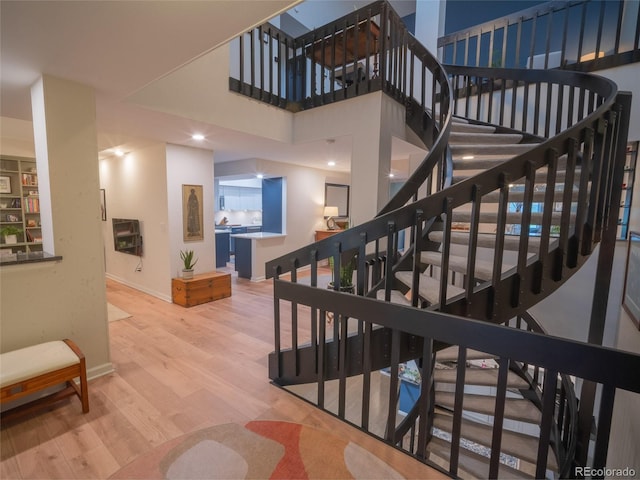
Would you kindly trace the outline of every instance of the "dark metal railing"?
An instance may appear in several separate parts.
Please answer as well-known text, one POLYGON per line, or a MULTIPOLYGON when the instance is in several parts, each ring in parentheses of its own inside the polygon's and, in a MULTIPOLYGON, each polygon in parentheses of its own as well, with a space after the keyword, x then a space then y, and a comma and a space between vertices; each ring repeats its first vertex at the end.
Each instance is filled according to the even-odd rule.
MULTIPOLYGON (((553 391, 548 395, 556 397, 550 425, 541 426, 541 431, 548 427, 550 434, 545 445, 551 444, 558 464, 558 474, 560 478, 571 477, 577 437, 578 405, 574 389, 575 385, 570 376, 561 372, 557 374, 557 382, 545 381, 546 371, 539 366, 513 360, 508 363, 510 370, 518 372, 520 376, 528 381, 529 389, 524 393, 536 408, 541 409, 546 399, 545 385, 553 385, 553 391)), ((435 405, 433 371, 436 356, 429 356, 426 362, 423 357, 422 382, 429 383, 421 389, 428 398, 425 402, 419 397, 411 410, 395 429, 393 440, 397 447, 419 457, 426 457, 428 453, 417 439, 420 431, 420 418, 433 414, 435 405)), ((521 330, 546 335, 548 334, 529 313, 525 312, 505 324, 521 330)), ((497 475, 501 448, 492 448, 490 461, 492 472, 488 476, 494 479, 497 475)), ((500 444, 502 433, 502 421, 496 413, 494 422, 494 444, 500 444)), ((460 426, 463 413, 462 402, 453 409, 452 425, 460 426)), ((496 406, 496 412, 503 409, 507 388, 506 384, 495 386, 502 389, 494 394, 497 399, 501 399, 501 405, 496 406)), ((453 475, 457 473, 456 459, 460 452, 451 451, 450 470, 453 475)), ((463 375, 468 363, 459 357, 457 362, 458 376, 463 375)), ((452 444, 460 448, 460 427, 454 429, 452 444)), ((460 355, 466 356, 466 352, 461 351, 460 355)), ((462 393, 461 388, 455 391, 462 393)))
MULTIPOLYGON (((363 376, 362 428, 368 428, 369 407, 364 400, 371 395, 371 375, 382 363, 396 371, 401 361, 410 358, 428 359, 434 350, 433 343, 416 342, 411 329, 404 329, 404 317, 412 317, 412 309, 367 311, 366 318, 350 312, 351 305, 362 296, 378 296, 389 304, 395 287, 394 274, 404 264, 396 262, 398 231, 409 229, 413 232, 408 264, 412 274, 412 306, 423 306, 417 299, 423 274, 419 259, 423 248, 432 248, 424 239, 423 232, 439 228, 443 231, 441 272, 434 274, 440 285, 439 297, 429 308, 468 317, 503 322, 524 311, 558 288, 586 259, 597 242, 615 232, 617 218, 609 213, 609 205, 618 205, 620 190, 613 187, 621 182, 630 105, 628 94, 616 94, 615 85, 608 80, 573 72, 553 72, 469 69, 453 69, 453 84, 458 85, 458 78, 473 78, 480 86, 490 82, 499 83, 521 103, 526 96, 532 103, 537 97, 528 92, 539 83, 541 93, 555 84, 574 92, 574 98, 582 99, 566 111, 562 132, 529 151, 485 172, 351 229, 267 263, 267 275, 274 278, 276 352, 271 356, 270 377, 282 385, 316 380, 318 393, 317 404, 324 409, 324 384, 332 378, 338 381, 343 393, 348 377, 359 374, 363 376), (486 195, 499 197, 497 233, 492 280, 482 283, 465 281, 465 293, 452 297, 446 294, 451 280, 446 267, 450 253, 452 211, 458 207, 471 204, 471 211, 478 212, 486 195), (341 259, 354 253, 358 261, 356 295, 338 293, 330 297, 319 296, 324 302, 309 304, 309 297, 318 293, 319 262, 332 256, 334 267, 339 266, 341 259), (506 216, 510 182, 525 177, 522 229, 517 254, 517 266, 507 273, 503 271, 506 216), (564 195, 561 202, 554 201, 554 189, 548 189, 543 200, 543 213, 562 204, 563 219, 556 236, 551 236, 548 212, 543 214, 543 227, 537 244, 529 235, 535 181, 546 181, 548 185, 562 185, 565 191, 577 190, 577 200, 570 194, 564 195), (297 288, 298 270, 310 268, 310 287, 297 288), (312 331, 310 350, 299 332, 302 328, 312 331), (325 320, 328 311, 334 320, 333 333, 328 336, 325 320), (310 306, 308 319, 303 320, 298 311, 302 305, 310 306), (292 323, 282 314, 291 300, 292 323), (355 323, 360 340, 355 340, 348 325, 355 323), (531 249, 537 249, 535 262, 527 261, 531 249), (565 164, 565 178, 558 177, 560 162, 565 164), (291 342, 281 334, 292 329, 291 342), (291 272, 291 282, 282 280, 283 274, 291 272), (375 329, 374 325, 387 326, 395 330, 375 329)), ((399 379, 390 376, 389 406, 385 439, 396 444, 397 412, 395 406, 399 379)), ((503 93, 483 93, 479 86, 476 118, 486 121, 491 115, 487 102, 507 103, 495 97, 503 93)), ((566 445, 574 449, 575 443, 564 434, 555 434, 556 426, 544 426, 541 443, 548 445, 553 434, 556 446, 566 445)), ((467 258, 475 258, 478 247, 478 215, 472 215, 467 258)), ((427 416, 420 416, 416 452, 424 452, 427 416)), ((555 374, 563 371, 557 364, 543 384, 543 391, 556 392, 555 374)), ((537 120, 519 128, 548 125, 555 117, 547 115, 534 116, 537 120)), ((556 397, 554 392, 553 401, 543 396, 540 409, 549 416, 556 397)), ((467 99, 459 93, 469 89, 456 87, 452 93, 459 108, 467 99)), ((341 393, 337 415, 344 419, 345 396, 341 393)), ((474 280, 474 264, 471 260, 463 277, 474 280)), ((546 465, 545 452, 539 451, 538 467, 546 465)), ((427 412, 430 406, 420 404, 420 412, 427 412)), ((521 114, 516 124, 524 122, 527 114, 521 114)), ((566 455, 558 454, 566 469, 566 455)), ((500 467, 491 459, 493 473, 500 467)))
POLYGON ((592 71, 640 61, 639 41, 640 37, 640 10, 637 2, 618 0, 582 0, 578 1, 552 1, 438 38, 439 56, 444 63, 466 66, 542 69, 555 68, 583 71, 592 71))
POLYGON ((352 98, 380 90, 406 105, 407 123, 424 143, 429 153, 401 189, 380 212, 386 213, 415 199, 418 188, 424 185, 427 193, 440 189, 445 184, 446 162, 446 151, 451 121, 449 80, 441 65, 407 30, 398 14, 385 1, 378 1, 297 38, 289 36, 271 25, 263 25, 244 34, 232 42, 230 89, 259 100, 293 111, 298 111, 352 98))
MULTIPOLYGON (((536 387, 541 411, 539 446, 535 463, 535 478, 546 478, 549 445, 566 444, 570 452, 575 422, 575 399, 570 396, 571 384, 566 381, 558 382, 559 375, 571 375, 579 381, 591 381, 601 386, 608 400, 597 413, 599 430, 594 449, 596 453, 592 468, 601 470, 605 465, 609 431, 613 409, 613 399, 618 388, 640 394, 640 380, 636 373, 640 367, 640 355, 540 334, 523 329, 501 326, 427 310, 414 308, 276 279, 274 283, 275 296, 280 309, 295 305, 296 310, 309 312, 312 324, 319 333, 314 346, 316 397, 311 399, 321 408, 328 408, 329 403, 339 405, 330 412, 362 429, 378 435, 394 446, 402 444, 394 428, 402 421, 398 412, 399 364, 410 351, 414 358, 422 358, 422 369, 429 371, 433 352, 442 344, 459 346, 497 356, 499 368, 498 378, 504 378, 511 365, 525 366, 528 373, 535 370, 540 387, 536 387), (375 398, 386 401, 386 427, 375 431, 371 401, 373 377, 376 373, 380 336, 390 345, 387 353, 389 361, 388 382, 378 385, 375 398), (325 341, 326 310, 329 305, 334 314, 333 321, 339 323, 339 335, 325 341), (347 379, 353 375, 353 362, 363 365, 360 380, 364 388, 352 391, 347 388, 347 379), (334 365, 338 371, 336 378, 339 386, 331 397, 328 393, 330 381, 324 374, 334 365), (349 418, 345 411, 345 405, 362 405, 361 414, 349 418), (352 323, 362 323, 363 327, 355 333, 348 333, 352 323)), ((413 432, 415 438, 407 452, 424 461, 430 435, 428 414, 431 382, 422 382, 413 432)), ((498 421, 493 427, 493 441, 488 478, 500 478, 500 462, 502 427, 498 421)), ((497 402, 494 418, 503 417, 506 382, 499 379, 497 387, 497 402)), ((273 374, 290 354, 280 352, 270 355, 270 365, 273 374)), ((570 471, 565 476, 575 477, 570 460, 559 456, 559 468, 570 471)), ((451 444, 450 459, 460 454, 460 444, 454 440, 451 444)), ((466 356, 462 353, 458 360, 460 367, 458 375, 463 377, 466 356)), ((456 407, 453 414, 459 418, 462 414, 462 407, 456 407)), ((456 467, 449 466, 448 473, 456 476, 456 467)), ((279 377, 274 377, 275 383, 281 383, 279 377)))
MULTIPOLYGON (((419 358, 427 368, 439 341, 473 347, 465 335, 443 326, 425 336, 417 324, 448 313, 499 323, 523 313, 558 288, 586 259, 597 242, 615 240, 616 217, 608 206, 619 204, 620 191, 614 187, 621 182, 630 107, 629 95, 619 94, 611 81, 574 72, 476 68, 451 66, 444 69, 405 29, 396 13, 380 1, 295 40, 266 25, 238 39, 239 65, 237 78, 230 78, 230 89, 294 111, 380 90, 406 105, 407 123, 431 150, 416 172, 375 219, 266 263, 266 275, 274 280, 275 353, 270 356, 270 377, 280 385, 315 382, 318 407, 325 408, 326 382, 338 382, 337 416, 346 419, 348 378, 362 375, 360 427, 369 431, 372 372, 390 366, 388 409, 383 436, 389 443, 398 444, 397 422, 398 370, 401 361, 419 358), (446 153, 453 112, 479 123, 497 124, 504 130, 520 130, 538 138, 555 136, 502 164, 450 187, 444 180, 451 172, 446 153), (480 212, 490 198, 499 200, 491 280, 477 281, 474 269, 478 251, 480 212), (467 256, 470 260, 461 282, 447 272, 451 253, 453 210, 469 206, 471 217, 467 256), (521 233, 516 250, 516 267, 503 271, 510 183, 523 183, 521 233), (535 200, 542 215, 540 236, 534 239, 530 233, 536 182, 564 188, 561 202, 549 187, 542 200, 535 200), (357 263, 355 294, 340 293, 340 264, 354 258, 357 263), (333 292, 318 288, 321 263, 333 259, 333 292), (421 252, 441 247, 441 268, 423 271, 421 252), (437 299, 426 301, 418 292, 428 276, 438 280, 437 299), (401 271, 411 272, 411 286, 400 287, 394 276, 401 271), (407 301, 406 290, 411 290, 410 304, 430 311, 393 305, 390 300, 407 301), (399 252, 399 234, 409 231, 410 247, 399 252), (560 206, 561 223, 551 232, 551 215, 560 206), (435 243, 426 235, 441 229, 443 238, 435 243), (449 295, 454 283, 463 287, 463 294, 449 295), (428 196, 419 200, 417 192, 426 186, 428 196), (297 282, 308 273, 309 287, 297 282), (386 300, 377 303, 365 296, 386 300)), ((513 362, 526 362, 534 371, 533 385, 545 373, 541 391, 552 392, 537 399, 545 419, 553 418, 557 374, 565 369, 563 362, 531 362, 526 354, 513 356, 479 346, 482 351, 500 354, 500 379, 513 362)), ((562 419, 562 425, 543 422, 536 474, 543 473, 549 443, 562 448, 558 455, 564 469, 572 448, 575 421, 562 419)), ((430 422, 427 394, 420 405, 411 441, 419 458, 424 455, 430 422)), ((498 453, 492 452, 490 476, 494 478, 499 470, 498 453)), ((584 426, 591 414, 587 400, 579 423, 584 426)), ((602 436, 595 464, 600 465, 606 437, 602 436)), ((571 402, 571 385, 562 383, 566 402, 571 402)), ((494 427, 495 451, 499 453, 500 435, 494 427)), ((521 346, 533 333, 522 332, 521 346)), ((608 432, 607 415, 605 411, 603 430, 608 432)), ((457 473, 455 457, 451 473, 457 473)), ((613 389, 627 387, 617 382, 613 389)))

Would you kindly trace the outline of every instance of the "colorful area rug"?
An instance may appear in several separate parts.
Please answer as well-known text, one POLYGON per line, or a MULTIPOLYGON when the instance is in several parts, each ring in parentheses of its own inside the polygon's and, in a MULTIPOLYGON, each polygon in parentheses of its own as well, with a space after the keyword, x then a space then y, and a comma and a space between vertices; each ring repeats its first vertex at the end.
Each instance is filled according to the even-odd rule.
POLYGON ((225 424, 204 429, 171 440, 140 457, 114 474, 110 479, 226 479, 400 479, 405 478, 385 463, 358 445, 335 436, 322 430, 300 424, 276 421, 252 421, 245 425, 225 424))

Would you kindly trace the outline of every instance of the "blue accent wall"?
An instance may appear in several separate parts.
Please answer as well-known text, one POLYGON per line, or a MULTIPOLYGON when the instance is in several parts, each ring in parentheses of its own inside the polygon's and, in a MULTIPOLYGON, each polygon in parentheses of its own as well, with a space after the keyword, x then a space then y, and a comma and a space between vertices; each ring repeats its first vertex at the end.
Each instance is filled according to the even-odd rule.
POLYGON ((269 178, 262 180, 262 232, 282 233, 283 218, 282 214, 283 210, 283 178, 269 178))
POLYGON ((446 6, 445 27, 444 31, 445 35, 480 24, 525 9, 547 2, 543 0, 456 0, 454 1, 447 1, 446 6))

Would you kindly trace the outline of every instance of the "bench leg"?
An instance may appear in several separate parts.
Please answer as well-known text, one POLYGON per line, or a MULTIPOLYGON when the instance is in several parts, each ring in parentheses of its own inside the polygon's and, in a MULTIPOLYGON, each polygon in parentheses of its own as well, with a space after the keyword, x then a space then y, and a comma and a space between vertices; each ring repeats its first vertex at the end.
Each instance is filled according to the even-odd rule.
POLYGON ((83 413, 89 412, 88 388, 86 374, 86 363, 84 355, 82 352, 72 340, 68 339, 64 339, 64 341, 71 350, 79 357, 80 363, 79 368, 80 366, 79 380, 80 378, 80 389, 79 393, 77 387, 74 383, 74 387, 81 401, 82 405, 82 409, 83 413))

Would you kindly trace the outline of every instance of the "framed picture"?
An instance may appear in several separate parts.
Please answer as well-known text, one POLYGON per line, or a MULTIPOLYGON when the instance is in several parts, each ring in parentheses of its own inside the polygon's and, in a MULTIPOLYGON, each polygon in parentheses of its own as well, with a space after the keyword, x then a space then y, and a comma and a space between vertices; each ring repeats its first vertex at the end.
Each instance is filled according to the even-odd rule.
POLYGON ((8 193, 8 194, 12 193, 11 184, 11 178, 8 176, 0 176, 0 193, 8 193))
POLYGON ((183 219, 183 239, 185 242, 200 241, 204 240, 203 227, 203 185, 182 185, 183 219))
POLYGON ((6 217, 6 221, 9 222, 15 223, 20 221, 20 218, 16 215, 11 214, 7 214, 6 217))
POLYGON ((623 296, 623 307, 629 315, 636 326, 640 329, 640 232, 630 232, 629 236, 623 296))
POLYGON ((349 196, 350 186, 346 185, 329 183, 325 183, 325 206, 338 206, 338 217, 345 218, 349 216, 349 196))
POLYGON ((106 207, 106 202, 105 189, 100 189, 100 201, 101 217, 102 221, 106 221, 107 220, 106 207))

